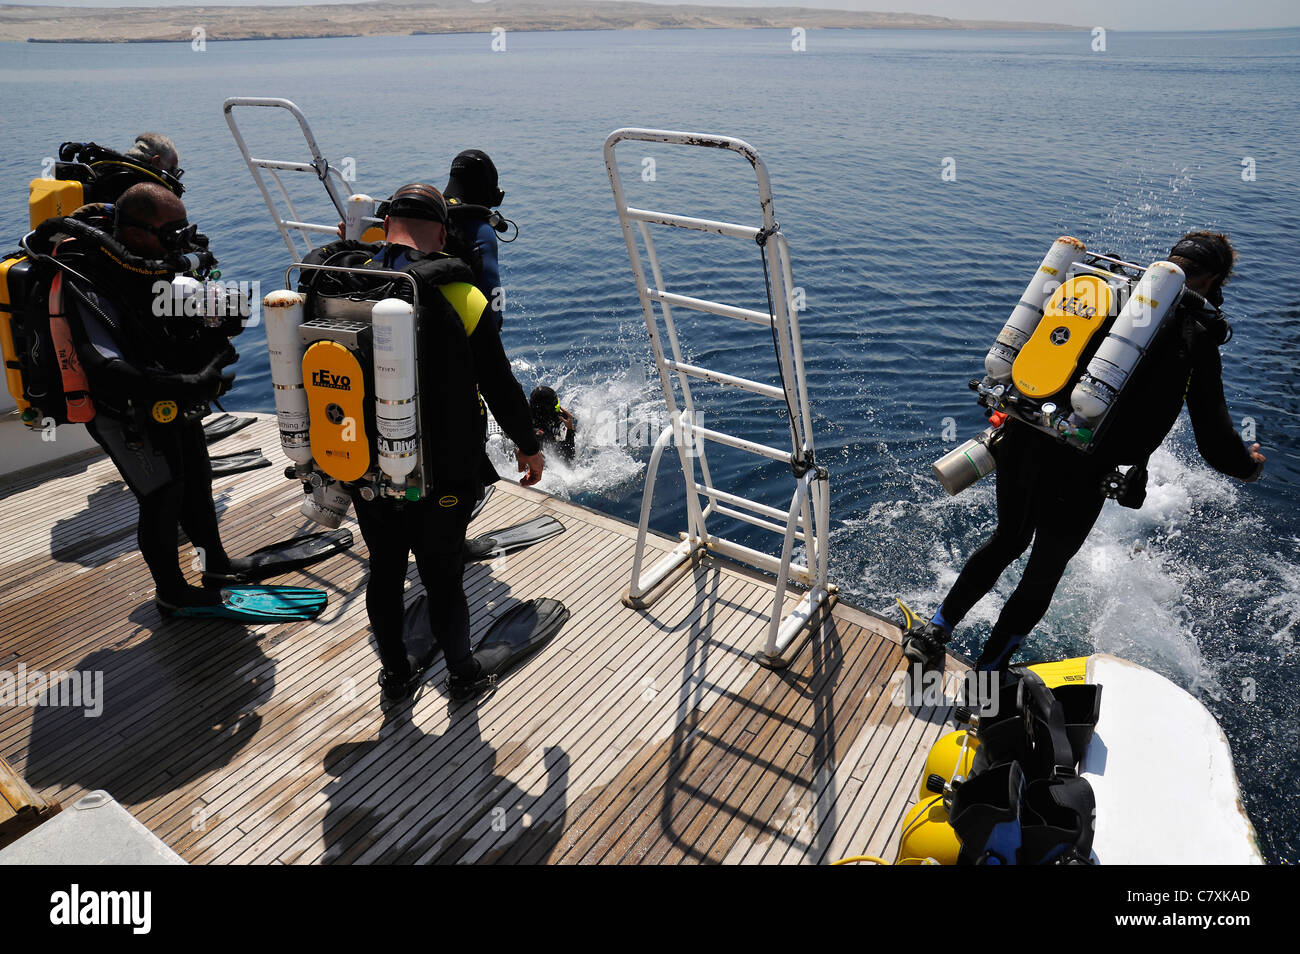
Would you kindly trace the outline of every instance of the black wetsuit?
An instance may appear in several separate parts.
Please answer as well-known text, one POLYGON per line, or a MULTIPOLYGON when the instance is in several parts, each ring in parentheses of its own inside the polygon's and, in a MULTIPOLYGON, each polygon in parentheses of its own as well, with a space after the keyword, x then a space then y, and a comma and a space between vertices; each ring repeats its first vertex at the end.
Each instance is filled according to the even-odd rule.
POLYGON ((138 544, 155 582, 159 599, 178 604, 190 602, 185 593, 189 588, 178 561, 178 526, 201 552, 204 569, 218 573, 229 571, 229 559, 221 544, 212 492, 212 470, 201 421, 223 386, 220 369, 237 358, 222 330, 202 328, 195 319, 166 319, 153 316, 153 276, 144 279, 107 267, 88 253, 70 260, 94 285, 88 288, 65 273, 62 298, 76 335, 78 356, 85 370, 96 412, 86 428, 115 464, 139 502, 138 544))
POLYGON ((1166 323, 1111 415, 1111 424, 1092 455, 1083 454, 1014 419, 1007 422, 1008 431, 996 447, 998 524, 993 535, 969 560, 939 610, 944 622, 953 628, 1033 541, 1030 557, 1020 582, 1008 599, 979 658, 979 667, 1004 669, 1021 641, 1045 615, 1059 580, 1088 535, 1106 501, 1101 480, 1118 465, 1142 465, 1164 440, 1186 400, 1199 452, 1210 465, 1221 472, 1248 481, 1258 476, 1259 468, 1235 430, 1224 400, 1219 349, 1228 332, 1221 316, 1188 307, 1166 323))
POLYGON ((431 630, 442 649, 451 673, 471 679, 478 670, 470 649, 469 611, 463 587, 465 533, 473 506, 483 489, 479 470, 486 434, 486 417, 474 390, 475 384, 501 426, 526 454, 537 453, 527 403, 511 369, 495 325, 483 308, 466 340, 455 338, 464 332, 464 320, 438 288, 453 282, 472 283, 472 273, 464 263, 444 256, 426 256, 405 247, 389 245, 375 251, 373 267, 400 270, 416 262, 439 261, 432 277, 420 275, 419 298, 422 310, 422 335, 416 346, 421 367, 447 368, 449 378, 448 353, 458 367, 467 359, 460 347, 468 343, 467 363, 459 390, 470 389, 464 394, 428 389, 420 392, 421 418, 427 431, 426 440, 440 440, 442 448, 428 495, 418 502, 399 502, 383 498, 367 502, 353 491, 358 522, 371 557, 366 606, 384 668, 401 676, 410 672, 403 638, 403 593, 409 557, 413 553, 426 591, 431 630), (473 420, 451 420, 452 409, 472 406, 473 420), (435 331, 447 337, 438 341, 435 331))

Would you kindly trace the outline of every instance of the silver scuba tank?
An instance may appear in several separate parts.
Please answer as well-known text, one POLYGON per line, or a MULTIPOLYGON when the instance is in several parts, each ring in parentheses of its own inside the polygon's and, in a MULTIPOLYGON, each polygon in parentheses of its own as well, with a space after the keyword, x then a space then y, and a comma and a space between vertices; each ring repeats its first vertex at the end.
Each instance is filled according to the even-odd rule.
POLYGON ((950 496, 954 496, 994 471, 997 464, 991 449, 1002 437, 1002 429, 991 425, 983 431, 942 457, 932 465, 933 474, 950 496))

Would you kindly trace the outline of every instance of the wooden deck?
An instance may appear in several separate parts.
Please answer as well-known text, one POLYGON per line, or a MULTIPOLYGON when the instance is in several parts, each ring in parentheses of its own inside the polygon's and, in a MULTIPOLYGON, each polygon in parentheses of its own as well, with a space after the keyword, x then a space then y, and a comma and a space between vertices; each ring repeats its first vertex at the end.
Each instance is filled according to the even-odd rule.
MULTIPOLYGON (((900 818, 913 801, 925 753, 950 718, 949 708, 903 706, 895 675, 904 668, 894 627, 840 603, 782 672, 765 669, 752 659, 764 636, 771 586, 756 575, 708 558, 681 574, 650 609, 634 612, 619 601, 629 575, 635 529, 609 517, 503 482, 470 531, 482 532, 550 512, 567 527, 565 534, 492 565, 471 565, 465 579, 476 633, 516 600, 546 595, 564 600, 573 617, 555 640, 478 705, 450 706, 437 671, 414 705, 384 718, 364 602, 365 545, 279 582, 324 587, 331 603, 320 621, 245 628, 228 623, 162 620, 152 602, 152 582, 135 546, 135 502, 106 458, 0 485, 0 672, 103 674, 102 713, 93 718, 46 692, 37 703, 0 706, 0 752, 35 789, 68 805, 87 791, 105 789, 186 860, 195 863, 485 862, 644 863, 718 862, 819 863, 862 852, 894 857, 900 818)), ((215 445, 217 454, 260 445, 275 467, 216 481, 224 543, 234 555, 306 530, 297 484, 283 478, 273 417, 215 445)), ((410 599, 421 589, 412 563, 410 599)))

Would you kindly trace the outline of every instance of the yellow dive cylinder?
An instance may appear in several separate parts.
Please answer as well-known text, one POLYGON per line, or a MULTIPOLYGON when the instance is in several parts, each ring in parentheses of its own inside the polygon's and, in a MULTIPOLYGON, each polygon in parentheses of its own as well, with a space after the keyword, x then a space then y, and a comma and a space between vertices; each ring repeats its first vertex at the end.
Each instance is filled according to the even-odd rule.
POLYGON ((0 262, 0 350, 3 356, 6 386, 25 422, 30 404, 25 399, 15 325, 21 327, 24 321, 23 314, 28 274, 32 266, 25 256, 18 254, 0 262))
POLYGON ((918 788, 918 802, 904 816, 896 864, 923 864, 927 858, 946 865, 956 864, 960 848, 960 842, 949 822, 942 795, 930 791, 926 786, 927 779, 934 774, 949 782, 958 776, 968 777, 974 757, 975 739, 963 729, 945 734, 933 744, 928 754, 918 788))
POLYGON ((930 775, 938 775, 946 782, 951 782, 954 777, 959 776, 965 778, 969 776, 974 757, 975 739, 963 729, 946 734, 936 741, 929 751, 918 787, 918 798, 922 800, 933 794, 925 785, 930 775))
POLYGON ((955 865, 960 851, 960 843, 948 820, 948 814, 941 795, 929 795, 912 807, 904 816, 898 855, 894 864, 903 865, 925 864, 927 858, 945 865, 955 865))
POLYGON ((372 466, 371 443, 366 431, 364 407, 366 385, 363 364, 351 350, 336 341, 319 340, 306 347, 302 361, 302 376, 308 404, 310 445, 313 458, 320 469, 334 480, 347 482, 361 479, 372 466))

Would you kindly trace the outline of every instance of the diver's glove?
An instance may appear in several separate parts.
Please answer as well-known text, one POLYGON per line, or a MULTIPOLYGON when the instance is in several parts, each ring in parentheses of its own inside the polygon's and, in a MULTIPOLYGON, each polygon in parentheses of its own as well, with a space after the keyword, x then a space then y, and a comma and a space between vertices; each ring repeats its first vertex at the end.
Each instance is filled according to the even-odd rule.
POLYGON ((217 355, 199 373, 175 375, 174 379, 183 391, 186 398, 202 401, 213 400, 230 390, 235 377, 234 373, 222 374, 222 369, 237 360, 238 356, 233 347, 228 346, 217 355))

